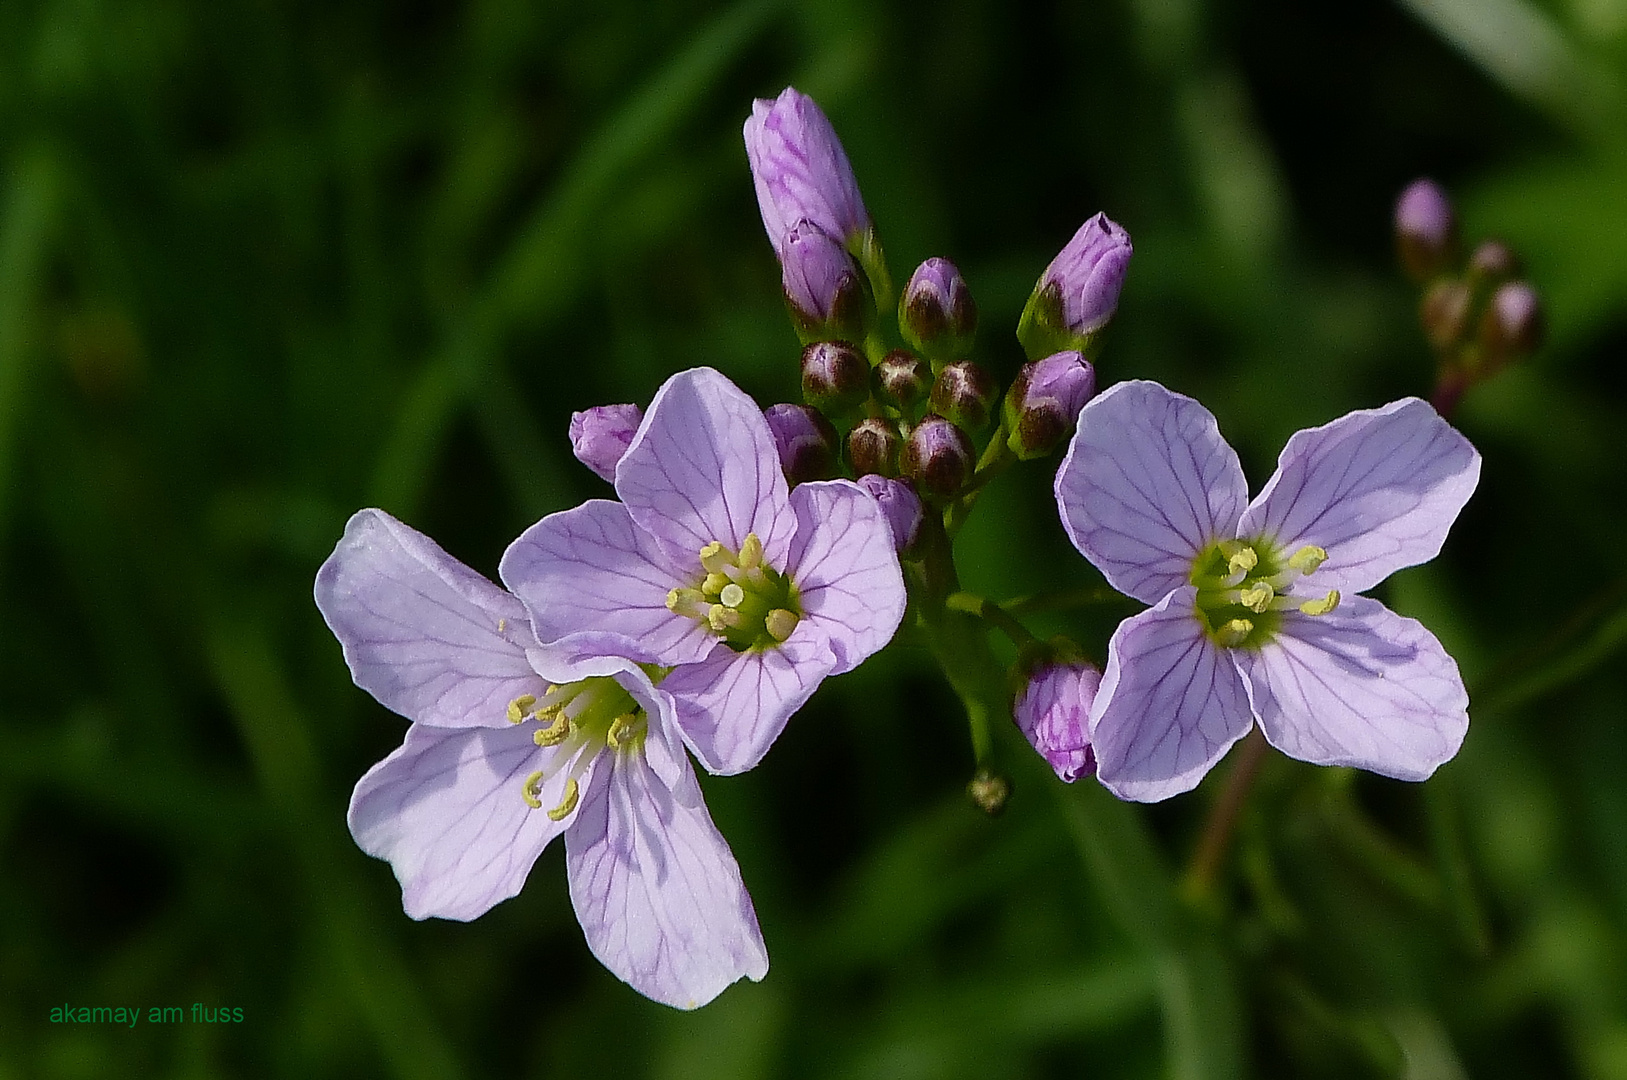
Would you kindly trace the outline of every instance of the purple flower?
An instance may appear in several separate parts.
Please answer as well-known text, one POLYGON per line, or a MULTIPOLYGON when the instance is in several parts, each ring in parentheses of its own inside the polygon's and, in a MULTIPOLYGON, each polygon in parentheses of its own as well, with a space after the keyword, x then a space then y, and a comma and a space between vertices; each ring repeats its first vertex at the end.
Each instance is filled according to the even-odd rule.
POLYGON ((1133 252, 1129 234, 1100 212, 1083 225, 1042 274, 1020 319, 1018 334, 1031 360, 1069 349, 1088 349, 1094 337, 1113 317, 1133 252))
POLYGON ((742 975, 758 981, 767 971, 766 950, 735 860, 710 818, 676 730, 672 698, 630 660, 599 650, 540 645, 521 602, 446 554, 434 542, 377 509, 357 513, 316 579, 315 602, 340 643, 356 684, 411 722, 403 745, 368 771, 355 788, 349 811, 350 830, 363 851, 390 861, 403 888, 403 906, 410 917, 472 920, 517 892, 546 844, 563 833, 570 894, 591 951, 613 973, 652 999, 684 1009, 705 1004, 742 975))
POLYGON ((903 553, 913 545, 923 519, 923 509, 920 499, 908 482, 867 473, 857 480, 858 485, 876 499, 884 513, 897 550, 903 553))
POLYGON ((1013 715, 1016 724, 1030 743, 1064 782, 1072 783, 1080 777, 1095 774, 1096 763, 1088 735, 1088 719, 1102 675, 1095 667, 1085 663, 1050 662, 1041 665, 1030 675, 1015 704, 1013 715))
POLYGON ((786 262, 789 233, 798 222, 806 219, 844 247, 870 231, 871 224, 850 164, 830 122, 812 99, 788 86, 775 100, 759 99, 754 102, 752 115, 744 123, 744 138, 765 230, 782 262, 786 262))
POLYGON ((539 638, 569 645, 583 633, 614 635, 620 654, 671 669, 659 685, 675 702, 679 730, 699 759, 714 773, 736 773, 756 765, 792 714, 826 676, 848 672, 892 638, 906 604, 902 576, 886 520, 877 502, 850 480, 822 481, 788 488, 770 427, 753 401, 718 372, 703 368, 679 373, 663 384, 615 476, 620 503, 597 500, 541 520, 510 546, 501 563, 502 579, 524 603, 539 638))
POLYGON ((1117 627, 1092 712, 1090 736, 1103 784, 1122 798, 1153 802, 1190 789, 1254 722, 1287 755, 1317 764, 1355 766, 1401 779, 1422 780, 1457 751, 1467 729, 1467 695, 1456 665, 1428 629, 1359 594, 1400 568, 1433 559, 1478 480, 1481 458, 1466 439, 1417 398, 1358 412, 1290 437, 1271 479, 1251 503, 1237 457, 1203 406, 1153 382, 1118 383, 1085 406, 1054 486, 1069 539, 1117 589, 1154 606, 1117 627))
POLYGON ((642 420, 642 410, 635 404, 618 404, 595 407, 572 413, 568 432, 574 455, 600 477, 613 483, 615 466, 625 452, 642 420))

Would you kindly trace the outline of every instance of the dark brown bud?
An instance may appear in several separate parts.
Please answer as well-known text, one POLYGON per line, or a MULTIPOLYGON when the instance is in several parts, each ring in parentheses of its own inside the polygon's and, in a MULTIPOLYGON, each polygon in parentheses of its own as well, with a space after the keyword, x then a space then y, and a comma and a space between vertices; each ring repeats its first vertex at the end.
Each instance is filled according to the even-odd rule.
POLYGON ((874 474, 889 477, 897 476, 899 454, 902 441, 895 425, 884 418, 872 417, 863 420, 850 431, 847 440, 848 461, 856 475, 874 474))
POLYGON ((911 432, 904 445, 901 457, 901 473, 914 481, 920 494, 944 497, 953 496, 962 489, 972 474, 975 452, 970 439, 961 428, 943 417, 928 414, 911 432))
POLYGON ((918 356, 906 349, 896 349, 885 355, 875 371, 881 396, 888 403, 907 410, 915 405, 925 397, 932 384, 932 376, 929 366, 918 356))
POLYGON ((869 397, 869 366, 863 355, 852 345, 845 341, 831 340, 811 342, 804 348, 801 363, 801 376, 804 401, 825 413, 839 415, 852 411, 869 397))
POLYGON ((1446 352, 1461 343, 1467 328, 1471 296, 1471 292, 1467 284, 1457 278, 1439 281, 1426 292, 1420 304, 1420 321, 1430 343, 1437 351, 1446 352))
POLYGON ((992 378, 973 361, 961 361, 944 366, 934 383, 930 400, 934 411, 969 432, 980 431, 986 426, 997 398, 997 388, 992 378))

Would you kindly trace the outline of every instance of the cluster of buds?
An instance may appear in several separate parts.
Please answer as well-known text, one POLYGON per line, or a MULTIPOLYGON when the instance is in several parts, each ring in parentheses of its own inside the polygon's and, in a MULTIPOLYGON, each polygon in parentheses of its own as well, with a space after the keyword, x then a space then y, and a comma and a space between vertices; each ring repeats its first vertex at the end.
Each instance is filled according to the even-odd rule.
POLYGON ((1493 238, 1483 241, 1464 259, 1454 207, 1442 189, 1430 179, 1418 179, 1403 190, 1395 209, 1395 230, 1398 258, 1407 275, 1422 289, 1418 313, 1425 335, 1439 358, 1435 405, 1445 414, 1468 387, 1491 377, 1505 366, 1532 353, 1541 342, 1544 325, 1540 300, 1530 283, 1522 279, 1519 257, 1507 244, 1493 238))

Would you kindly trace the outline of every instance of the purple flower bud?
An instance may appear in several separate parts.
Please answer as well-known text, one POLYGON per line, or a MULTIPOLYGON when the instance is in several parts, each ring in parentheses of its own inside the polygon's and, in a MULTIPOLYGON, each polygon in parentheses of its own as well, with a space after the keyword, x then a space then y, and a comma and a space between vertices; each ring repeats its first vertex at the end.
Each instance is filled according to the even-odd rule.
POLYGON ((1467 328, 1472 294, 1467 284, 1455 278, 1440 280, 1424 294, 1420 303, 1420 321, 1430 343, 1437 351, 1446 352, 1460 344, 1467 328))
POLYGON ((838 415, 854 409, 868 398, 870 367, 865 357, 846 341, 818 341, 807 345, 802 352, 801 375, 804 401, 822 411, 838 415))
POLYGON ((902 334, 909 343, 926 354, 939 358, 952 358, 964 355, 971 347, 977 324, 977 309, 969 289, 957 268, 947 259, 934 257, 923 262, 910 279, 900 299, 898 319, 902 334))
POLYGON ((1499 286, 1491 297, 1481 318, 1479 337, 1484 359, 1489 365, 1499 365, 1507 361, 1528 355, 1540 345, 1545 328, 1545 321, 1539 297, 1530 284, 1524 281, 1512 281, 1499 286))
POLYGON ((1096 768, 1095 756, 1089 741, 1087 720, 1102 674, 1090 664, 1051 661, 1041 664, 1030 676, 1016 702, 1013 713, 1014 721, 1033 747, 1051 766, 1061 780, 1070 783, 1081 777, 1094 775, 1096 768))
POLYGON ((810 221, 843 245, 870 231, 871 224, 849 161, 827 117, 812 99, 789 86, 775 100, 757 99, 744 126, 744 139, 765 230, 779 257, 785 262, 789 233, 800 220, 810 221))
POLYGON ((569 423, 568 433, 574 456, 603 479, 613 482, 616 465, 624 454, 638 428, 643 416, 641 408, 635 404, 619 404, 594 407, 587 410, 574 412, 569 423))
POLYGON ((1008 446, 1022 460, 1031 460, 1049 453, 1069 435, 1081 409, 1096 392, 1094 367, 1078 352, 1069 350, 1029 364, 1020 369, 1005 399, 1007 427, 1010 431, 1008 446))
POLYGON ((1514 251, 1504 241, 1489 239, 1480 244, 1470 257, 1465 276, 1472 287, 1495 286, 1518 276, 1521 270, 1520 262, 1514 251))
POLYGON ((920 499, 908 482, 870 474, 859 476, 858 483, 877 500, 886 518, 897 550, 901 553, 910 548, 916 539, 923 519, 923 509, 920 499))
POLYGON ((971 440, 961 428, 943 417, 928 414, 911 432, 901 452, 901 472, 913 480, 918 490, 928 495, 947 497, 957 494, 972 475, 975 453, 971 440))
POLYGON ((931 406, 934 411, 969 432, 980 431, 987 423, 996 400, 997 387, 993 380, 979 365, 971 361, 961 361, 944 366, 935 381, 931 395, 931 406))
POLYGON ((927 364, 908 349, 895 349, 886 354, 876 368, 876 375, 880 393, 884 401, 906 411, 926 397, 933 381, 931 371, 927 364))
POLYGON ((800 336, 806 341, 834 338, 863 340, 872 303, 867 293, 862 274, 852 256, 829 234, 811 221, 803 220, 793 225, 788 234, 782 260, 782 283, 785 297, 800 336))
POLYGON ((860 421, 849 433, 846 441, 848 460, 855 474, 861 476, 869 474, 891 477, 898 475, 898 457, 902 440, 894 423, 879 417, 870 417, 860 421))
POLYGON ((1022 315, 1017 334, 1032 360, 1071 348, 1088 352, 1096 335, 1113 318, 1133 250, 1128 232, 1099 212, 1081 227, 1043 273, 1022 315))
POLYGON ((1447 269, 1455 255, 1457 240, 1457 223, 1452 204, 1442 189, 1432 179, 1417 179, 1403 191, 1396 204, 1394 222, 1398 256, 1405 272, 1415 281, 1422 283, 1447 269))
POLYGON ((792 485, 833 475, 838 434, 828 420, 817 410, 807 406, 792 404, 776 404, 763 411, 774 439, 783 471, 792 485))

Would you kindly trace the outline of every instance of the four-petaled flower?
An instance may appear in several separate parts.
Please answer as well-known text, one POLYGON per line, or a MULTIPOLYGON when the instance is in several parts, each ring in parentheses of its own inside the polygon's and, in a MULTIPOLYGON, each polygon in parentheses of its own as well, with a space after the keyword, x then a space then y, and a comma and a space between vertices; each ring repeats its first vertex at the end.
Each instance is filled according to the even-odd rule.
POLYGON ((675 727, 671 697, 634 663, 581 637, 578 651, 539 643, 521 602, 446 554, 435 543, 377 509, 357 513, 315 580, 316 603, 339 641, 357 684, 412 723, 402 746, 371 769, 355 787, 349 811, 350 829, 362 849, 391 863, 401 884, 408 916, 471 920, 517 892, 548 842, 563 833, 571 899, 591 950, 610 971, 650 998, 681 1008, 698 1008, 742 976, 760 980, 768 969, 765 946, 735 859, 710 818, 675 727))
POLYGON ((523 601, 539 639, 570 645, 581 635, 613 635, 617 654, 670 669, 658 687, 673 698, 682 736, 708 770, 729 775, 753 767, 822 678, 851 670, 890 640, 902 617, 906 592, 887 517, 872 496, 849 480, 810 482, 788 489, 770 427, 753 401, 718 372, 703 368, 676 374, 662 386, 616 470, 614 484, 621 501, 594 500, 542 519, 511 545, 499 566, 504 583, 523 601))
POLYGON ((1120 383, 1086 405, 1054 485, 1064 525, 1073 543, 1116 589, 1153 606, 1117 628, 1091 715, 1090 737, 1101 781, 1119 797, 1152 802, 1190 789, 1256 721, 1270 742, 1289 756, 1319 764, 1355 766, 1401 779, 1422 780, 1457 751, 1467 729, 1467 695, 1457 667, 1428 629, 1358 594, 1398 569, 1433 559, 1478 480, 1481 458, 1468 441, 1418 398, 1358 412, 1290 437, 1272 478, 1251 504, 1239 461, 1203 405, 1149 381, 1120 383))

